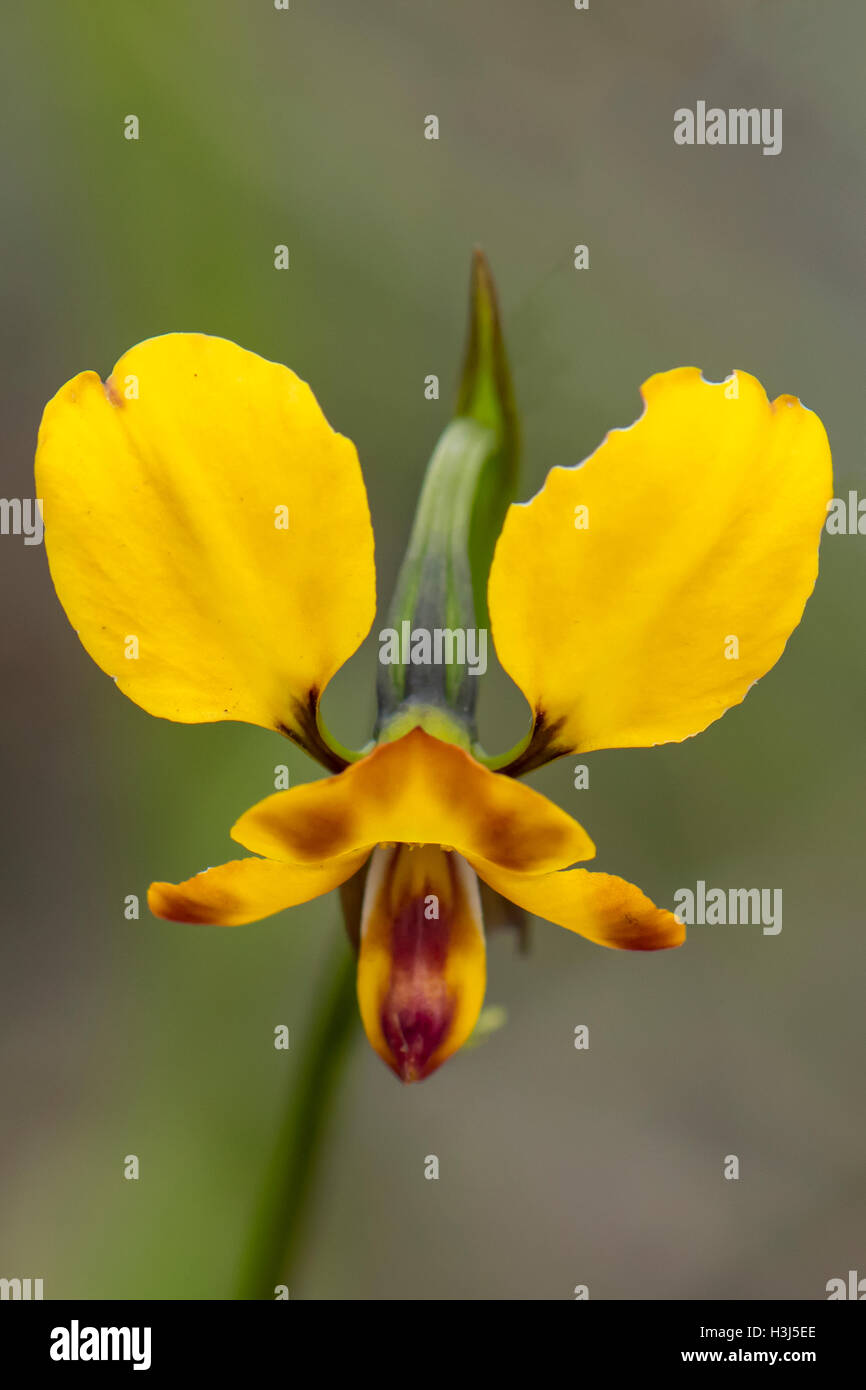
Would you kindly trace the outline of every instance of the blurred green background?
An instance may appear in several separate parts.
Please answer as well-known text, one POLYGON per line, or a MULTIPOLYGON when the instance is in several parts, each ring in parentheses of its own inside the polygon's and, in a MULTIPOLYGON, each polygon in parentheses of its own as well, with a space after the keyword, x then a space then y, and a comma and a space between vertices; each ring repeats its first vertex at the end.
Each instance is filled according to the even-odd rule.
MULTIPOLYGON (((834 452, 837 496, 862 488, 864 13, 859 0, 600 3, 578 13, 569 0, 446 0, 258 3, 76 0, 8 10, 2 47, 4 496, 31 497, 35 434, 45 400, 82 368, 106 374, 130 344, 170 329, 211 331, 291 366, 312 385, 330 421, 357 443, 370 492, 384 610, 430 449, 450 413, 462 346, 470 247, 484 245, 497 276, 525 434, 524 497, 639 413, 638 385, 654 371, 694 362, 714 380, 743 367, 775 394, 796 393, 825 420, 834 452), (672 111, 696 103, 784 108, 784 150, 676 148, 672 111), (290 246, 291 271, 273 270, 275 244, 290 246), (572 269, 574 244, 590 246, 590 270, 572 269), (426 374, 441 376, 442 400, 424 400, 426 374), (122 138, 128 113, 142 122, 139 142, 122 138), (422 138, 429 113, 441 119, 439 142, 422 138)), ((501 932, 491 942, 488 1001, 508 1007, 507 1027, 418 1087, 402 1089, 357 1033, 291 1297, 341 1299, 568 1299, 582 1282, 594 1298, 823 1298, 827 1279, 864 1266, 862 813, 866 692, 862 608, 866 538, 824 537, 820 584, 782 660, 741 705, 703 735, 678 746, 591 755, 589 791, 574 791, 571 759, 529 779, 585 823, 599 848, 597 867, 630 877, 662 904, 694 882, 784 889, 784 929, 694 927, 684 950, 650 956, 608 951, 538 922, 528 958, 501 932), (741 1181, 723 1180, 724 1155, 740 1156, 741 1181), (579 1023, 590 1026, 590 1051, 572 1047, 579 1023), (424 1180, 427 1154, 440 1157, 440 1181, 424 1180)), ((235 724, 188 728, 152 719, 122 697, 85 655, 54 597, 42 548, 0 538, 5 635, 2 647, 4 903, 0 1276, 44 1277, 46 1297, 224 1298, 233 1296, 239 1256, 286 1092, 296 1077, 323 961, 341 928, 336 896, 234 931, 124 920, 123 897, 233 856, 230 823, 273 786, 273 766, 286 761, 297 783, 319 770, 278 736, 235 724), (292 1027, 293 1051, 273 1050, 277 1023, 292 1027), (127 1153, 140 1156, 140 1181, 123 1181, 127 1153)), ((374 638, 328 690, 325 717, 344 742, 365 740, 373 723, 374 638)), ((500 674, 484 689, 480 731, 491 751, 510 746, 526 727, 523 700, 500 674)))

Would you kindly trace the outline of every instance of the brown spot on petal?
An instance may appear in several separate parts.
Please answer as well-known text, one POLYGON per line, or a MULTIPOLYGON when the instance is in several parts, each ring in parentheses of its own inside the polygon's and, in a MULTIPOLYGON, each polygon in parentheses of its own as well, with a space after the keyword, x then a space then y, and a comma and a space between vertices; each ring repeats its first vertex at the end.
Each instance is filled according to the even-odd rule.
POLYGON ((122 393, 118 389, 113 376, 108 377, 103 384, 103 388, 106 396, 110 403, 117 407, 122 407, 125 403, 125 399, 122 393))

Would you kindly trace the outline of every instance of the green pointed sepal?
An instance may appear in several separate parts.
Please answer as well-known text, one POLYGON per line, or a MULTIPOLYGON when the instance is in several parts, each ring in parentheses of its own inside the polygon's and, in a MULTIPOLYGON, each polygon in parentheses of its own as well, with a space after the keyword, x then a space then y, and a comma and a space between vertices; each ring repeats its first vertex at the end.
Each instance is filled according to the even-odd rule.
POLYGON ((494 282, 482 251, 475 250, 471 274, 468 337, 455 414, 438 441, 428 467, 380 649, 378 737, 391 738, 411 720, 424 724, 435 722, 455 741, 468 743, 474 736, 474 713, 479 677, 485 672, 491 652, 487 624, 486 585, 495 544, 516 489, 518 462, 518 425, 494 282))

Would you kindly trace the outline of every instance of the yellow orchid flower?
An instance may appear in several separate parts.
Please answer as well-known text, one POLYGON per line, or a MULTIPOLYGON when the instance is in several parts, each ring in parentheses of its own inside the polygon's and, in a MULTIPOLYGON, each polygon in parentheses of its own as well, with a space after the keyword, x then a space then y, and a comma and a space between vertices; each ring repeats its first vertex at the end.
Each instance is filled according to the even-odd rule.
POLYGON ((325 686, 366 637, 376 613, 373 533, 356 448, 330 427, 309 387, 290 371, 220 338, 180 332, 142 342, 122 357, 106 382, 86 371, 63 387, 45 409, 37 451, 37 495, 43 499, 46 549, 57 593, 86 650, 126 695, 152 714, 183 722, 242 720, 288 735, 334 775, 268 797, 239 818, 231 835, 253 855, 206 870, 181 884, 153 883, 149 906, 162 919, 229 926, 257 920, 357 879, 358 1004, 371 1045, 404 1082, 425 1078, 464 1043, 476 1024, 485 994, 485 942, 479 881, 526 911, 609 947, 650 950, 680 945, 684 925, 625 880, 573 866, 592 858, 595 847, 578 822, 515 777, 565 754, 679 741, 697 733, 738 702, 780 656, 816 581, 819 541, 832 488, 829 446, 820 419, 789 395, 770 402, 758 381, 741 371, 715 385, 691 367, 656 374, 643 386, 644 413, 630 428, 613 430, 585 463, 554 468, 537 497, 505 510, 516 455, 513 404, 492 285, 482 258, 475 257, 470 344, 457 413, 433 456, 392 614, 428 632, 440 618, 451 636, 459 617, 484 612, 485 586, 495 652, 533 711, 530 732, 510 754, 489 758, 476 742, 472 712, 476 682, 464 656, 441 669, 405 658, 381 670, 376 741, 358 754, 341 747, 324 727, 318 706, 325 686))

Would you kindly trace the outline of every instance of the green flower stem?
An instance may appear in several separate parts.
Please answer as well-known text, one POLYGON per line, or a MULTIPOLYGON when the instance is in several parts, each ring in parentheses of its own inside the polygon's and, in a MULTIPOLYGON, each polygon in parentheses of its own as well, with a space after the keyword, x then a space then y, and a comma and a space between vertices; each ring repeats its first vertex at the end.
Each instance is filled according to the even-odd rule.
POLYGON ((342 932, 326 966, 314 1018, 304 1046, 300 1073, 292 1087, 260 1199, 242 1269, 238 1298, 244 1300, 274 1299, 276 1285, 286 1284, 304 1231, 307 1202, 336 1090, 358 1022, 356 991, 356 961, 342 932))

